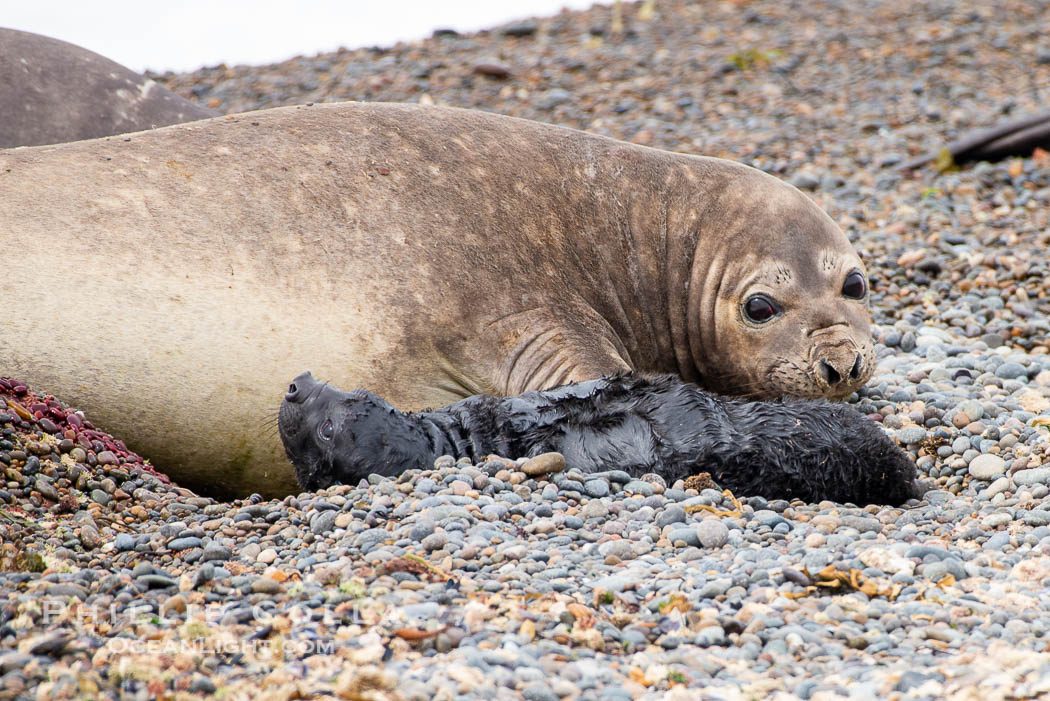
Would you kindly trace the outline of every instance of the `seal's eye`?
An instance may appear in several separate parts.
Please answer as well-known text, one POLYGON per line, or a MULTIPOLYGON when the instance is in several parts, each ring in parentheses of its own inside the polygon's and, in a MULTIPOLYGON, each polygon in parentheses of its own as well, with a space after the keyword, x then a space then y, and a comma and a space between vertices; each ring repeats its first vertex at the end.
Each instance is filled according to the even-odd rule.
POLYGON ((852 271, 847 275, 842 288, 842 293, 845 297, 853 299, 863 299, 867 293, 867 282, 863 274, 858 271, 852 271))
POLYGON ((334 434, 334 423, 329 419, 319 426, 318 430, 318 434, 322 440, 329 441, 331 440, 334 434))
POLYGON ((743 307, 745 315, 749 321, 756 323, 763 323, 771 319, 779 313, 779 309, 771 299, 763 295, 755 295, 746 300, 743 307))

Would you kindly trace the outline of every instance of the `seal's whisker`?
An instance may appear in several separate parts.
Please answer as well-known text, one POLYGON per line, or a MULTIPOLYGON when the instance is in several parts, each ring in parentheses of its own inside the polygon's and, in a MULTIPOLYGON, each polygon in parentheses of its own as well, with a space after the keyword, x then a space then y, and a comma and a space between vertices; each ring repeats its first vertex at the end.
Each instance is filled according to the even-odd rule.
POLYGON ((268 415, 261 419, 256 421, 255 424, 256 428, 260 429, 264 429, 277 426, 279 417, 277 412, 268 415))

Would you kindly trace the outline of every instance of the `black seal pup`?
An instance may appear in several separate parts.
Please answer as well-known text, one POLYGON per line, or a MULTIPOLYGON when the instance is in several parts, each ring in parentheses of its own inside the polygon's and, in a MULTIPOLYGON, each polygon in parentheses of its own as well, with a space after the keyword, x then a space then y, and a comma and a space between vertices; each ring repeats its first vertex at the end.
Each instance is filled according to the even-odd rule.
POLYGON ((768 498, 898 505, 922 494, 913 462, 875 423, 846 406, 821 400, 787 400, 750 402, 720 397, 669 375, 648 379, 631 375, 588 381, 544 391, 530 391, 515 397, 474 396, 441 409, 416 413, 400 412, 379 396, 363 390, 344 392, 318 381, 307 371, 294 379, 280 407, 278 421, 281 438, 302 488, 312 490, 338 483, 355 483, 370 474, 395 476, 408 469, 429 467, 440 454, 477 461, 492 453, 513 457, 531 456, 550 451, 562 452, 568 465, 586 473, 618 468, 636 476, 652 471, 671 481, 704 471, 737 495, 756 495, 768 498))

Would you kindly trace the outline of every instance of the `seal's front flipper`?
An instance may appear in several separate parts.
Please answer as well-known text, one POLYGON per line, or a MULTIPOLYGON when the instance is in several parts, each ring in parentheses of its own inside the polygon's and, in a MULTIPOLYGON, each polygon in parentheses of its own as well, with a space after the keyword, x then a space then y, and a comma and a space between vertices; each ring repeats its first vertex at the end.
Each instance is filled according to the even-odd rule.
POLYGON ((482 343, 493 343, 501 348, 499 365, 492 368, 492 384, 502 395, 513 396, 531 390, 543 390, 568 384, 612 376, 632 371, 633 365, 628 348, 607 320, 580 300, 567 300, 563 305, 538 307, 507 315, 488 323, 482 333, 482 343))

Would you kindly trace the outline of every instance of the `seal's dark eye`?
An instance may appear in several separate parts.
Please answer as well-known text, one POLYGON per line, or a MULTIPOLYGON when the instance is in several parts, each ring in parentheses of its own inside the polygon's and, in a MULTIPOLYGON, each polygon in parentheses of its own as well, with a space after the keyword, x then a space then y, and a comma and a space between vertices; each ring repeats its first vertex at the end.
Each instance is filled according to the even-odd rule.
POLYGON ((323 440, 327 441, 331 440, 334 434, 334 423, 329 419, 319 426, 318 430, 318 434, 323 440))
POLYGON ((772 300, 763 295, 756 295, 751 297, 745 302, 743 307, 745 315, 749 321, 756 323, 762 323, 771 319, 779 313, 777 306, 772 300))
POLYGON ((863 299, 867 293, 867 282, 863 274, 858 271, 852 271, 847 275, 842 288, 842 293, 845 297, 853 299, 863 299))

